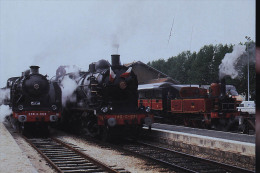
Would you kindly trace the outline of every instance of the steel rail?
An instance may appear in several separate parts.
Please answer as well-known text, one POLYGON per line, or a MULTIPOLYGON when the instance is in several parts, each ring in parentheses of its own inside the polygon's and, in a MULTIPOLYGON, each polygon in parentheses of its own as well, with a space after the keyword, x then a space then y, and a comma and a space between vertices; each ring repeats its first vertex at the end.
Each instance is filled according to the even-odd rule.
MULTIPOLYGON (((153 145, 142 142, 136 142, 132 144, 135 145, 139 145, 141 146, 136 147, 132 146, 132 147, 135 151, 131 150, 131 145, 128 149, 126 145, 129 145, 129 141, 128 144, 123 146, 111 145, 112 146, 121 151, 133 155, 135 155, 144 159, 147 159, 169 167, 170 168, 175 168, 175 169, 187 172, 196 173, 200 172, 201 170, 205 172, 206 171, 211 171, 216 172, 220 171, 236 173, 253 173, 254 171, 230 165, 224 164, 214 161, 207 159, 202 158, 175 151, 160 147, 154 146, 153 145), (168 158, 171 160, 171 158, 175 159, 175 156, 177 161, 179 159, 184 160, 189 160, 186 165, 180 165, 184 162, 180 162, 174 163, 166 159, 157 158, 150 155, 146 153, 141 153, 145 151, 145 150, 141 145, 146 146, 152 148, 156 151, 161 151, 161 155, 163 153, 167 155, 168 154, 172 154, 173 156, 168 158), (207 170, 207 167, 212 168, 212 170, 207 170), (195 169, 191 168, 195 166, 195 169), (189 164, 193 164, 193 165, 190 166, 189 164), (193 166, 195 165, 194 164, 199 164, 197 165, 193 166), (180 157, 176 157, 176 155, 178 156, 180 157), (206 167, 206 169, 204 168, 202 167, 206 167)), ((153 152, 151 149, 151 154, 157 154, 159 153, 153 152)), ((150 151, 148 148, 146 151, 150 151)))
POLYGON ((62 170, 51 161, 46 155, 33 144, 29 139, 22 135, 23 139, 25 139, 27 143, 28 143, 39 153, 40 153, 43 158, 54 168, 57 172, 62 173, 62 170))
POLYGON ((136 143, 139 143, 143 145, 146 145, 153 148, 163 150, 167 152, 171 152, 182 155, 189 158, 196 160, 198 160, 205 163, 221 167, 228 170, 232 172, 239 173, 254 173, 254 171, 253 171, 239 167, 218 162, 212 160, 199 157, 184 153, 176 151, 161 147, 155 146, 151 144, 139 141, 136 143))
POLYGON ((56 138, 52 138, 54 137, 50 138, 52 139, 58 143, 59 143, 64 146, 78 154, 82 157, 88 160, 89 160, 95 164, 101 167, 106 171, 110 173, 119 173, 119 172, 115 170, 103 163, 84 153, 80 151, 79 150, 74 148, 62 141, 56 138))
POLYGON ((143 159, 147 159, 155 162, 158 164, 164 165, 168 167, 176 169, 182 171, 190 173, 199 173, 197 172, 192 170, 184 167, 180 166, 179 165, 164 161, 160 159, 155 158, 142 154, 126 149, 125 148, 113 145, 113 147, 123 152, 125 152, 131 155, 133 155, 139 157, 143 159))
MULTIPOLYGON (((53 152, 55 153, 50 152, 55 149, 51 149, 51 144, 48 144, 48 140, 47 142, 41 142, 45 144, 42 145, 48 145, 49 149, 45 149, 49 153, 45 153, 38 148, 31 140, 22 135, 22 136, 37 152, 41 154, 44 159, 59 173, 68 172, 69 170, 65 170, 70 167, 68 166, 60 166, 56 164, 59 163, 64 163, 64 161, 73 162, 71 163, 77 162, 81 162, 83 163, 82 159, 87 160, 85 161, 86 163, 84 164, 88 164, 87 161, 88 161, 93 164, 100 168, 105 172, 114 173, 118 173, 120 172, 116 170, 103 163, 80 151, 74 147, 74 148, 68 144, 56 138, 49 138, 49 140, 51 140, 57 144, 68 149, 69 150, 65 152, 61 150, 64 150, 60 148, 58 153, 53 152), (54 156, 65 154, 67 155, 62 157, 64 158, 59 157, 55 159, 48 158, 48 154, 54 156), (76 154, 69 153, 70 150, 76 154), (71 160, 75 159, 74 160, 74 161, 71 160)), ((79 171, 82 171, 82 167, 86 166, 87 165, 80 166, 76 164, 76 168, 74 165, 75 170, 79 169, 79 171)), ((58 146, 52 146, 55 148, 58 146)), ((36 140, 40 140, 40 137, 39 139, 36 140)), ((91 172, 91 171, 92 170, 88 171, 91 172)))

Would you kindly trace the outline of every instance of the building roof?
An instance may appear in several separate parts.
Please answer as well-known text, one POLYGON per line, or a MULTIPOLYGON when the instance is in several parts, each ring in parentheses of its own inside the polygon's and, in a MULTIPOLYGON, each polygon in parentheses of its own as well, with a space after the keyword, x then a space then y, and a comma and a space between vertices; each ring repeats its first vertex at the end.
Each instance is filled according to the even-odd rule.
POLYGON ((149 80, 147 83, 152 84, 150 83, 154 83, 169 82, 174 84, 178 84, 179 82, 175 80, 170 77, 165 77, 167 78, 161 78, 149 80))
POLYGON ((123 65, 127 67, 137 65, 141 65, 147 68, 157 72, 161 74, 162 76, 160 77, 168 77, 168 75, 167 75, 164 73, 163 73, 160 71, 144 63, 140 61, 135 62, 134 60, 134 62, 126 64, 123 65))
POLYGON ((134 62, 126 64, 123 65, 127 67, 128 67, 132 66, 131 67, 136 65, 140 65, 148 69, 158 73, 159 74, 160 74, 159 78, 157 79, 153 79, 148 82, 149 83, 154 83, 167 82, 171 82, 175 84, 179 84, 180 82, 176 80, 173 79, 166 74, 146 64, 140 61, 134 61, 134 62))

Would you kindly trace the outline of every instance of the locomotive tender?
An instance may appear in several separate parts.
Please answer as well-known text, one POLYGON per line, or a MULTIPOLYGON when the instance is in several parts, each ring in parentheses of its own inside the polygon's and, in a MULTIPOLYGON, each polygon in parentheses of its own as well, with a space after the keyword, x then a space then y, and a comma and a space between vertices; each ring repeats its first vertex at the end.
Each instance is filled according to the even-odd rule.
POLYGON ((230 130, 239 129, 245 131, 246 128, 244 123, 244 119, 248 118, 248 114, 237 111, 236 107, 238 103, 236 99, 232 97, 233 94, 237 94, 232 86, 227 87, 225 83, 225 79, 221 79, 221 83, 217 82, 210 85, 208 89, 197 86, 181 85, 175 85, 170 83, 166 83, 150 84, 139 85, 139 95, 138 106, 147 109, 151 109, 152 112, 167 123, 171 122, 176 124, 194 127, 211 128, 219 130, 230 130), (227 93, 226 88, 230 89, 227 93))
POLYGON ((132 70, 132 66, 128 68, 120 64, 120 55, 111 55, 111 60, 112 64, 105 60, 100 60, 95 63, 90 63, 88 72, 70 73, 66 74, 66 70, 61 67, 58 68, 56 74, 56 79, 62 87, 62 81, 66 76, 73 80, 77 83, 77 87, 71 97, 72 99, 68 99, 63 110, 62 119, 63 123, 72 127, 81 127, 81 129, 85 129, 87 133, 93 136, 101 136, 105 141, 112 135, 119 135, 134 134, 138 134, 144 124, 150 127, 153 120, 153 115, 138 108, 138 84, 137 77, 132 70))
POLYGON ((32 131, 37 130, 37 129, 48 133, 48 127, 50 123, 55 122, 59 120, 61 116, 61 90, 57 83, 48 81, 47 76, 39 75, 39 66, 30 66, 30 70, 23 71, 21 77, 12 77, 7 80, 7 88, 10 88, 10 98, 9 105, 12 109, 12 115, 8 116, 11 122, 15 129, 24 132, 24 130, 28 130, 33 127, 32 131))

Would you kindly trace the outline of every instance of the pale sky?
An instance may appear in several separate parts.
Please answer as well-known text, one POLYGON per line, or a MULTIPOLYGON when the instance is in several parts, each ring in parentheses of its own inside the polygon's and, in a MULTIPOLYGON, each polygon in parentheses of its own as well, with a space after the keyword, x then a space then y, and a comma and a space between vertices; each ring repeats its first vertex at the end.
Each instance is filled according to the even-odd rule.
POLYGON ((40 73, 47 74, 51 77, 55 74, 56 69, 61 65, 75 65, 79 67, 83 70, 88 70, 88 64, 103 59, 110 61, 111 54, 117 53, 117 49, 114 45, 119 45, 118 52, 121 56, 121 63, 129 63, 133 61, 141 61, 145 63, 161 58, 166 59, 188 50, 198 52, 202 46, 212 44, 236 44, 246 41, 245 36, 249 36, 255 42, 255 0, 145 0, 141 1, 127 0, 77 0, 30 0, 26 1, 18 0, 0 0, 0 87, 4 87, 7 79, 14 76, 18 76, 32 65, 40 65, 40 73), (173 25, 170 41, 169 39, 172 23, 173 25))

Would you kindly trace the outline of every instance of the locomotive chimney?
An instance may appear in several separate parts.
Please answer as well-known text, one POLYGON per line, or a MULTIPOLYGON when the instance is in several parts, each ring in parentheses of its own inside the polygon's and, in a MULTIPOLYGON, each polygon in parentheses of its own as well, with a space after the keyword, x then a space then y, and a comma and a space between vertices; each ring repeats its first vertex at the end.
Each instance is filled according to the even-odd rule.
POLYGON ((95 63, 91 63, 90 65, 89 63, 89 72, 94 73, 96 69, 95 68, 95 63))
POLYGON ((115 54, 111 55, 111 58, 112 66, 119 66, 120 64, 120 55, 118 54, 115 54))
POLYGON ((41 67, 37 66, 30 66, 31 74, 39 74, 39 68, 41 67))
POLYGON ((221 95, 223 98, 226 94, 226 83, 225 78, 222 78, 221 81, 221 95))

